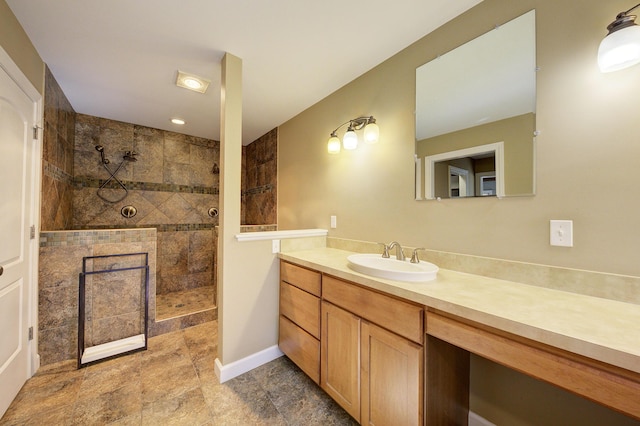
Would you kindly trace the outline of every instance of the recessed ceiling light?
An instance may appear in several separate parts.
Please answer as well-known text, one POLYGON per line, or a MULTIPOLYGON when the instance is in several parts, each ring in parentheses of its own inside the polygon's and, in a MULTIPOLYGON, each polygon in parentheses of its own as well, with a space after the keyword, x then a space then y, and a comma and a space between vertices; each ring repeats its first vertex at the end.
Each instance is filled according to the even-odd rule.
POLYGON ((179 70, 178 71, 176 82, 177 86, 198 92, 205 93, 210 83, 210 80, 200 77, 196 75, 183 72, 179 70))
POLYGON ((172 118, 171 121, 174 124, 180 125, 184 125, 185 124, 185 120, 178 118, 172 118))

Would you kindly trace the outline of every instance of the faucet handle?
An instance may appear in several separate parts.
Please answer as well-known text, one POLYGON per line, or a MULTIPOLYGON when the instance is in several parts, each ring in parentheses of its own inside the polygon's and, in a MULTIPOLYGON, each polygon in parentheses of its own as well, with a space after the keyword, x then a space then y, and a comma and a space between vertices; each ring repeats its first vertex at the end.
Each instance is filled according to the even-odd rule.
POLYGON ((419 263, 420 261, 418 255, 418 251, 422 251, 427 250, 424 248, 417 248, 413 250, 412 256, 410 262, 413 263, 419 263))
POLYGON ((389 252, 389 247, 387 244, 383 243, 377 243, 383 246, 383 250, 382 257, 384 258, 388 258, 390 257, 389 252))

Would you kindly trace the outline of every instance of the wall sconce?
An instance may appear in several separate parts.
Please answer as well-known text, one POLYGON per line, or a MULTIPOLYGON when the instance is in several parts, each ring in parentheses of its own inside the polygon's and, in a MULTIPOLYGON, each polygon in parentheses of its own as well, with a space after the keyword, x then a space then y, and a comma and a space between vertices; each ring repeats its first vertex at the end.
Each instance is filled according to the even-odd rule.
POLYGON ((336 128, 330 135, 327 145, 328 154, 338 154, 341 149, 341 142, 337 135, 337 131, 343 126, 348 124, 349 125, 345 134, 343 137, 342 144, 346 150, 352 150, 356 148, 358 144, 358 136, 355 132, 364 128, 363 136, 366 143, 374 144, 378 142, 379 134, 379 128, 374 117, 372 116, 365 117, 363 116, 347 121, 336 128))
POLYGON ((610 72, 620 70, 636 64, 640 61, 640 27, 635 22, 636 15, 627 15, 632 11, 640 6, 639 4, 626 11, 619 13, 614 21, 607 26, 608 34, 602 41, 599 47, 598 54, 598 62, 601 72, 610 72))

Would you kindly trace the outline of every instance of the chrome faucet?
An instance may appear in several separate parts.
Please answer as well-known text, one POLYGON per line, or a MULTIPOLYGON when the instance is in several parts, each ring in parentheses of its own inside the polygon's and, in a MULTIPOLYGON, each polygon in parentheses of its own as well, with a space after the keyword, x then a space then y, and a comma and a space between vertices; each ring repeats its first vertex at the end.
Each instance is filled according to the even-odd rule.
POLYGON ((394 241, 388 245, 388 249, 391 249, 395 247, 396 251, 396 259, 402 261, 406 259, 401 245, 398 242, 394 241))
POLYGON ((383 246, 383 251, 382 258, 388 258, 390 257, 389 252, 389 247, 387 244, 383 243, 377 243, 383 246))
POLYGON ((427 250, 424 248, 417 248, 413 250, 412 256, 410 262, 413 263, 419 263, 420 261, 418 255, 418 251, 425 250, 427 250))

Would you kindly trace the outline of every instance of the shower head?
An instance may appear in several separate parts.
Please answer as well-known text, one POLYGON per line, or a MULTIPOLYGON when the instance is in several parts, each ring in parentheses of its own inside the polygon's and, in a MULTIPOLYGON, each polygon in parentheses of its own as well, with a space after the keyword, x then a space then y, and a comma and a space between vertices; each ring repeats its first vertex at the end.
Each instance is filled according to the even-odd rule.
POLYGON ((104 147, 101 145, 96 145, 95 148, 100 154, 101 158, 101 162, 104 164, 109 164, 109 160, 105 158, 104 153, 104 147))
POLYGON ((134 157, 139 154, 134 151, 127 151, 123 157, 124 160, 132 162, 136 162, 137 160, 138 159, 134 157))

